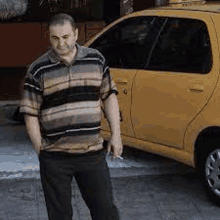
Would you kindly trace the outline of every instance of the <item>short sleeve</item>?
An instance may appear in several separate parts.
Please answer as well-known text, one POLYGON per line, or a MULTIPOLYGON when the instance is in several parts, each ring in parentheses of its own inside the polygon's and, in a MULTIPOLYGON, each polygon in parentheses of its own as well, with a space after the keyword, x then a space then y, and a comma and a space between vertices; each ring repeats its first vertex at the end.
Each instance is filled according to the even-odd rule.
POLYGON ((118 92, 115 82, 113 80, 112 74, 110 74, 109 67, 105 64, 104 63, 103 71, 103 75, 101 88, 100 93, 101 91, 101 97, 102 101, 104 101, 113 93, 118 94, 118 92))
POLYGON ((22 98, 21 97, 20 108, 20 112, 23 113, 29 114, 35 116, 39 116, 42 103, 43 100, 42 95, 42 89, 40 85, 39 79, 34 78, 32 74, 28 72, 26 75, 25 80, 23 87, 22 98))

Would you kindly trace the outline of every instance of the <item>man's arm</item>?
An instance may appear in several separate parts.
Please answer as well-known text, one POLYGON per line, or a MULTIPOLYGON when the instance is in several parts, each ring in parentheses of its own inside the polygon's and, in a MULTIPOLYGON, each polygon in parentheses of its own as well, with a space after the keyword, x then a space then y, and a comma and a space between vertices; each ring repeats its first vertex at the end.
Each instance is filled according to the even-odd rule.
POLYGON ((120 124, 120 119, 118 101, 116 96, 113 92, 104 102, 104 107, 106 116, 110 126, 111 132, 111 137, 108 144, 108 152, 109 154, 112 149, 114 158, 121 155, 123 150, 123 147, 121 139, 120 124))
POLYGON ((24 116, 26 127, 26 129, 32 143, 32 145, 34 149, 38 156, 39 156, 41 144, 41 138, 40 127, 38 117, 25 114, 24 116))

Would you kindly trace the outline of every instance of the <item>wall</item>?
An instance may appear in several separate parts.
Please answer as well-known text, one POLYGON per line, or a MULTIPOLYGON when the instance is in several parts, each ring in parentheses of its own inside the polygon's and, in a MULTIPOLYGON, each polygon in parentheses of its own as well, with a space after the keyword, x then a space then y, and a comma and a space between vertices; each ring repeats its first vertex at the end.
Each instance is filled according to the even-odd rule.
MULTIPOLYGON (((26 67, 38 57, 48 50, 49 46, 47 31, 47 27, 46 23, 36 23, 16 23, 0 24, 1 33, 0 37, 1 47, 0 72, 1 77, 0 84, 0 100, 6 100, 19 99, 21 92, 22 82, 21 82, 25 75, 26 71, 26 67)), ((101 21, 88 21, 86 22, 80 22, 77 24, 79 29, 79 37, 78 42, 81 46, 92 37, 106 26, 105 22, 101 21)))
MULTIPOLYGON (((0 67, 24 67, 29 64, 39 56, 43 54, 48 48, 49 44, 47 32, 47 25, 43 23, 35 23, 18 23, 0 24, 1 33, 0 37, 1 47, 1 53, 2 55, 0 61, 0 67)), ((101 21, 91 21, 89 22, 84 22, 78 23, 79 31, 79 38, 78 42, 82 45, 98 32, 106 26, 105 22, 101 21)))

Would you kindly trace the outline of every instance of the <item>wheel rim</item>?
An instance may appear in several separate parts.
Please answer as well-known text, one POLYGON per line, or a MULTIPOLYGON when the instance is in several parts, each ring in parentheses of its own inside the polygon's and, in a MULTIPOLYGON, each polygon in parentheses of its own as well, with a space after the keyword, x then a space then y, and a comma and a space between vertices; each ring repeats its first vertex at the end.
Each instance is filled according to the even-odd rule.
POLYGON ((209 187, 213 193, 219 196, 220 196, 220 149, 217 149, 209 154, 206 161, 205 168, 205 175, 206 181, 209 187))

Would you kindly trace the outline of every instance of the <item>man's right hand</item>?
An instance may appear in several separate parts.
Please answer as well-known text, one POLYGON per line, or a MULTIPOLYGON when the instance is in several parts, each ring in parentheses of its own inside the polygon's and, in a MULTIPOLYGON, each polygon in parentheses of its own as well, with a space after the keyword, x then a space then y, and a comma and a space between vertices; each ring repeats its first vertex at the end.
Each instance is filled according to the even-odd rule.
POLYGON ((24 117, 25 119, 26 129, 32 143, 33 148, 37 155, 38 156, 39 156, 42 142, 41 141, 42 139, 40 131, 40 127, 38 117, 25 114, 24 117))

